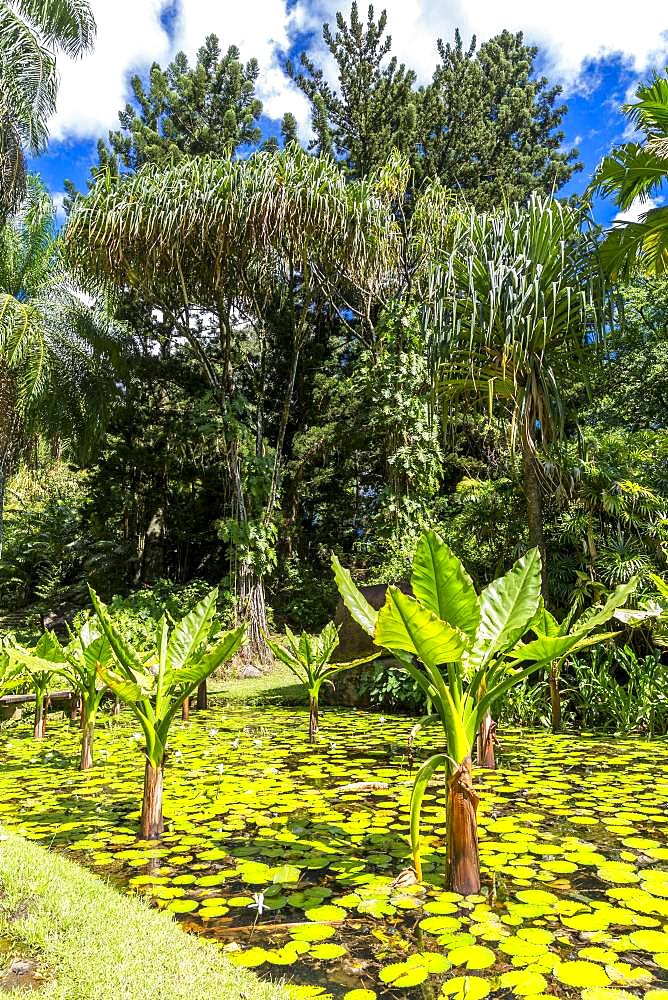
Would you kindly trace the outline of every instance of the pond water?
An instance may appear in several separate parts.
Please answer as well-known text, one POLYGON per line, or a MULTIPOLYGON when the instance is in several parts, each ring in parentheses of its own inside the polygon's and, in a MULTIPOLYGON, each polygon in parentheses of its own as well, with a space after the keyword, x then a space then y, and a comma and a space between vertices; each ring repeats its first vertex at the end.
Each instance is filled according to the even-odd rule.
MULTIPOLYGON (((441 782, 434 783, 423 809, 425 885, 411 884, 407 832, 411 773, 406 744, 412 720, 350 710, 328 710, 322 720, 320 744, 309 747, 304 710, 275 708, 214 708, 174 726, 165 781, 166 834, 159 844, 136 839, 143 772, 140 737, 129 716, 100 725, 96 738, 96 767, 83 775, 77 771, 79 731, 64 721, 51 720, 44 744, 34 743, 29 724, 14 724, 0 733, 0 818, 5 825, 57 849, 176 914, 188 929, 217 940, 230 958, 263 976, 288 982, 295 998, 467 998, 559 995, 608 1000, 668 998, 668 742, 503 732, 499 771, 477 772, 483 893, 465 900, 442 890, 444 803, 441 782)), ((432 729, 416 752, 417 759, 437 749, 432 729)))

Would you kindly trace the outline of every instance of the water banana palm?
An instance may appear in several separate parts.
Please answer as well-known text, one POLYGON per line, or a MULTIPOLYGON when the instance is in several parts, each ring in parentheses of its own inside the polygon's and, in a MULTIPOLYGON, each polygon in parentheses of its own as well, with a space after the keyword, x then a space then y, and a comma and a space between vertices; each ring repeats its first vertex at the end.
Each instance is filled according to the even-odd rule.
POLYGON ((98 677, 132 710, 144 734, 146 763, 141 826, 141 834, 146 839, 158 838, 164 831, 162 799, 165 757, 170 727, 185 698, 190 697, 199 684, 236 653, 244 642, 246 628, 242 627, 220 634, 212 645, 206 644, 216 609, 218 590, 214 590, 170 630, 164 615, 157 625, 156 646, 147 657, 136 652, 118 630, 106 607, 92 589, 91 597, 100 625, 113 654, 113 665, 97 662, 98 677))
POLYGON ((388 588, 385 604, 376 612, 355 586, 350 573, 333 557, 333 566, 338 589, 353 618, 373 637, 375 643, 391 652, 429 698, 445 734, 447 749, 425 762, 415 778, 410 807, 410 838, 416 872, 421 879, 420 818, 422 801, 429 782, 438 769, 445 769, 447 779, 446 826, 448 888, 465 895, 480 892, 476 811, 478 800, 473 783, 471 755, 477 732, 491 707, 512 687, 559 656, 607 636, 589 637, 589 633, 611 617, 615 609, 608 605, 564 633, 555 634, 541 598, 541 562, 538 549, 531 549, 505 574, 478 594, 462 563, 434 531, 424 531, 417 547, 411 580, 412 597, 395 587, 388 588), (529 632, 532 640, 522 641, 529 632))

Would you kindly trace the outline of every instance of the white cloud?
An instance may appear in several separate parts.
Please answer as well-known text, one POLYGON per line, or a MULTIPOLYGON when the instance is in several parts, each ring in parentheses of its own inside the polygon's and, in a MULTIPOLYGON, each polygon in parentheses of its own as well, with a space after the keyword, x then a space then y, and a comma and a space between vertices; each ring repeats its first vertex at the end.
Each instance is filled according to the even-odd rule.
MULTIPOLYGON (((393 39, 393 48, 400 60, 415 68, 423 82, 430 78, 436 59, 435 38, 452 39, 456 27, 460 28, 465 46, 476 33, 479 43, 506 28, 513 31, 523 31, 527 41, 538 44, 544 51, 550 73, 570 90, 583 85, 582 73, 586 62, 619 54, 638 75, 653 66, 664 66, 668 50, 668 8, 659 0, 637 0, 630 14, 628 6, 616 0, 562 0, 558 3, 538 3, 534 0, 401 0, 381 0, 376 9, 387 8, 388 29, 393 39)), ((336 11, 345 6, 336 0, 316 0, 320 17, 333 23, 336 11)), ((359 2, 360 13, 366 12, 366 3, 359 2)), ((301 0, 313 9, 313 0, 301 0)))
POLYGON ((163 62, 169 51, 169 39, 160 22, 160 15, 168 0, 91 0, 98 27, 95 51, 76 61, 61 55, 56 59, 61 79, 58 100, 58 110, 50 126, 51 138, 99 136, 118 124, 118 113, 124 106, 129 96, 129 78, 134 72, 144 70, 155 60, 163 62))
POLYGON ((659 206, 663 199, 661 198, 648 198, 643 200, 637 196, 626 211, 621 211, 616 214, 613 220, 614 223, 637 223, 640 219, 640 217, 650 210, 659 206))
MULTIPOLYGON (((334 21, 337 8, 350 6, 338 0, 228 0, 180 0, 173 40, 168 37, 160 19, 170 0, 92 0, 99 26, 95 52, 76 63, 62 56, 58 59, 62 80, 57 113, 50 128, 53 139, 100 135, 117 124, 117 114, 129 96, 129 77, 133 71, 145 71, 154 59, 163 63, 181 47, 192 57, 208 33, 217 33, 224 48, 235 43, 245 60, 255 55, 261 65, 258 91, 268 116, 278 119, 289 109, 305 129, 308 115, 305 100, 284 74, 282 61, 300 33, 314 31, 313 47, 320 59, 323 50, 318 31, 323 20, 334 21)), ((388 8, 388 24, 398 58, 416 69, 422 82, 430 78, 436 59, 436 37, 450 38, 458 25, 466 45, 474 32, 481 41, 505 28, 524 31, 526 39, 541 46, 550 76, 561 81, 569 91, 586 87, 585 66, 594 59, 620 56, 634 73, 641 76, 651 67, 663 68, 668 58, 668 9, 658 0, 637 0, 630 15, 628 5, 607 0, 562 0, 557 4, 518 0, 378 0, 377 9, 388 8)), ((360 12, 366 12, 366 0, 360 0, 360 12)))

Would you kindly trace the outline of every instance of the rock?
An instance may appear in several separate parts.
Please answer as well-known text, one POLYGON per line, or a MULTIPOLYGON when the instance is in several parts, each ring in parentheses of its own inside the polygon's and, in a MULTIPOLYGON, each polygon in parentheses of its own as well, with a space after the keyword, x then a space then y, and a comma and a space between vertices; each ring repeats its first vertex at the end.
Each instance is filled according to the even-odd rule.
POLYGON ((367 791, 384 790, 389 788, 389 784, 385 782, 375 781, 363 782, 365 781, 360 781, 351 783, 338 787, 337 791, 343 793, 357 791, 367 791))
POLYGON ((263 676, 263 671, 251 664, 247 664, 240 668, 237 673, 237 677, 241 679, 245 679, 258 678, 263 676))

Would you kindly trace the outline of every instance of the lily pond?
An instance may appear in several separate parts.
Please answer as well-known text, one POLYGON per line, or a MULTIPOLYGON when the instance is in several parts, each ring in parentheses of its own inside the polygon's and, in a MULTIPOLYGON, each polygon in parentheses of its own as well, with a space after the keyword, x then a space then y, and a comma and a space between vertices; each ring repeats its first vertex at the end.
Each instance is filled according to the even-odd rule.
POLYGON ((96 735, 96 766, 91 772, 77 772, 80 731, 65 721, 51 720, 45 742, 34 743, 29 723, 8 725, 0 735, 0 818, 5 825, 58 850, 177 915, 187 929, 217 940, 232 960, 289 985, 294 998, 468 998, 554 995, 599 1000, 668 997, 668 743, 519 732, 501 733, 500 770, 477 773, 483 894, 465 899, 442 890, 444 807, 442 783, 434 784, 423 808, 425 884, 419 886, 411 879, 407 832, 412 770, 434 747, 425 734, 412 763, 406 748, 412 720, 350 710, 328 710, 322 721, 319 745, 308 746, 306 713, 298 708, 212 708, 174 726, 165 778, 166 836, 158 843, 136 839, 143 773, 140 736, 124 716, 101 725, 96 735))

